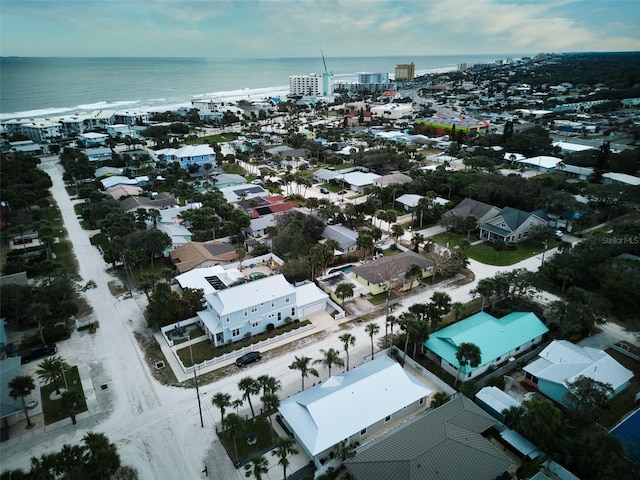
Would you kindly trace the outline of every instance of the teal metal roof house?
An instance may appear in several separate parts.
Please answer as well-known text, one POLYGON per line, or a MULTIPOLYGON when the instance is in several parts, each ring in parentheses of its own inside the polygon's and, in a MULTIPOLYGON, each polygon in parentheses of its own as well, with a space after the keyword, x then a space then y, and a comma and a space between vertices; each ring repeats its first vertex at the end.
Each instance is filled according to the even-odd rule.
POLYGON ((472 343, 480 347, 482 360, 477 367, 467 366, 463 368, 460 376, 460 380, 468 380, 477 377, 493 367, 497 367, 542 341, 544 335, 549 330, 533 312, 513 312, 499 319, 485 312, 480 312, 465 319, 432 333, 427 341, 423 345, 428 357, 437 362, 444 369, 456 377, 460 368, 456 355, 458 346, 463 343, 472 343))

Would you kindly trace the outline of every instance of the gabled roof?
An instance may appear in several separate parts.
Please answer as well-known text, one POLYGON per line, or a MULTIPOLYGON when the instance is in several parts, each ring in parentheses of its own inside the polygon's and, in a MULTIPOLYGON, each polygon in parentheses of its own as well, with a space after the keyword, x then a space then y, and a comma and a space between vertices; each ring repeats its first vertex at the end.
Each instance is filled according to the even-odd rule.
POLYGON ((397 198, 396 197, 396 201, 400 203, 409 207, 414 208, 418 205, 420 199, 424 198, 423 196, 415 194, 404 194, 397 198))
POLYGON ((584 376, 600 382, 611 384, 614 390, 628 382, 633 376, 633 372, 623 366, 602 350, 589 347, 580 347, 565 340, 555 340, 548 345, 539 355, 535 361, 524 367, 524 371, 540 379, 544 379, 554 383, 566 385, 574 381, 580 376, 584 376))
MULTIPOLYGON (((223 290, 212 293, 205 296, 207 302, 220 316, 231 314, 242 310, 252 305, 269 302, 274 299, 283 297, 287 295, 295 295, 296 291, 294 287, 281 274, 255 280, 223 290)), ((292 306, 296 306, 295 297, 291 302, 292 306)))
POLYGON ((341 250, 345 250, 351 247, 357 243, 358 233, 355 231, 341 225, 330 225, 325 227, 321 235, 322 238, 336 240, 339 244, 341 250))
POLYGON ((403 184, 410 183, 413 179, 408 175, 400 173, 391 173, 393 174, 384 175, 374 180, 374 184, 384 186, 394 184, 403 184))
POLYGON ((165 192, 161 192, 154 198, 150 198, 146 196, 130 196, 119 201, 120 208, 123 212, 127 212, 141 208, 149 209, 150 208, 158 208, 176 205, 178 202, 174 196, 165 192))
POLYGON ((351 185, 354 185, 359 187, 374 184, 372 183, 380 177, 380 176, 374 173, 354 171, 343 175, 337 175, 335 179, 344 179, 344 183, 345 182, 351 185))
POLYGON ((420 415, 359 449, 355 457, 344 462, 348 470, 356 480, 386 480, 391 479, 414 480, 493 480, 514 464, 506 455, 480 434, 494 425, 496 421, 467 398, 459 395, 444 405, 420 415))
POLYGON ((498 207, 469 198, 465 198, 455 207, 444 214, 445 215, 453 215, 464 218, 470 215, 472 215, 479 219, 483 217, 493 210, 500 211, 498 207))
POLYGON ((382 257, 374 261, 353 268, 352 272, 358 276, 372 283, 382 283, 390 281, 395 277, 402 278, 411 264, 416 264, 425 269, 431 268, 434 264, 434 262, 412 251, 406 251, 396 255, 382 257))
POLYGON ((413 403, 433 392, 405 370, 395 361, 387 356, 382 356, 353 369, 332 377, 325 382, 292 396, 281 402, 279 409, 280 413, 292 428, 298 439, 312 455, 316 455, 330 448, 334 445, 413 403))
POLYGON ((323 168, 316 170, 313 174, 314 177, 322 180, 326 182, 327 182, 332 179, 337 177, 338 173, 335 171, 330 170, 323 168))
POLYGON ((460 368, 456 355, 458 346, 462 343, 472 343, 480 347, 482 360, 477 367, 466 366, 461 370, 464 374, 484 366, 511 351, 539 337, 549 330, 533 312, 513 312, 499 319, 485 312, 480 312, 465 319, 450 325, 431 334, 424 346, 455 367, 460 368))
POLYGON ((184 273, 198 266, 207 261, 229 262, 238 258, 234 247, 231 243, 215 242, 190 242, 170 252, 169 256, 175 265, 179 273, 184 273))
POLYGON ((482 228, 504 236, 516 230, 531 218, 531 216, 535 216, 544 221, 548 221, 548 217, 541 209, 534 212, 527 212, 510 207, 505 207, 499 214, 489 220, 480 227, 482 228), (504 223, 504 228, 500 225, 504 223))

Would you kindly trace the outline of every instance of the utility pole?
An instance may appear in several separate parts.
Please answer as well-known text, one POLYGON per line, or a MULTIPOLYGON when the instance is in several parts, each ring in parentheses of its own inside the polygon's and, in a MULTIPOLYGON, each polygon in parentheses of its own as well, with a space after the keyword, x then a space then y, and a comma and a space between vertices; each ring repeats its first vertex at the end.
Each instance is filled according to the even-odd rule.
POLYGON ((198 404, 199 412, 200 417, 201 427, 204 428, 203 416, 200 397, 199 394, 199 389, 196 370, 196 366, 193 361, 193 357, 192 348, 191 344, 189 344, 190 353, 193 370, 194 376, 195 387, 198 404))

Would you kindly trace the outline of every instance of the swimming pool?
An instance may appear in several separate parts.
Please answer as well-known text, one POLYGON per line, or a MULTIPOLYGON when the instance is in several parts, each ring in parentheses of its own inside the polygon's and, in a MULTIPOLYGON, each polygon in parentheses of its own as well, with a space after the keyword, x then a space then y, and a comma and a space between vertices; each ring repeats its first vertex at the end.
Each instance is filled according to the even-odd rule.
POLYGON ((339 271, 341 271, 346 274, 350 273, 352 270, 353 265, 348 265, 339 268, 335 268, 330 270, 329 273, 335 273, 339 271))
POLYGON ((640 409, 638 409, 612 429, 610 433, 620 441, 629 459, 640 466, 640 409))

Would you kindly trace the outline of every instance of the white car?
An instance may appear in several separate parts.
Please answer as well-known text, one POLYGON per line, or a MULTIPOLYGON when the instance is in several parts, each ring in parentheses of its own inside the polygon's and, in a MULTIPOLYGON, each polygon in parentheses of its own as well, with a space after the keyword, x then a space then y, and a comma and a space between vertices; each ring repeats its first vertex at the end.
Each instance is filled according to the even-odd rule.
POLYGON ((255 185, 259 185, 262 184, 262 180, 258 179, 254 179, 251 183, 255 185))
POLYGON ((560 230, 555 230, 555 235, 557 239, 562 239, 563 235, 563 232, 560 230))

